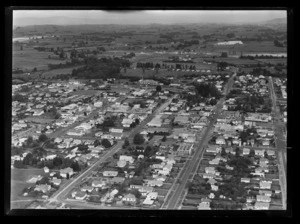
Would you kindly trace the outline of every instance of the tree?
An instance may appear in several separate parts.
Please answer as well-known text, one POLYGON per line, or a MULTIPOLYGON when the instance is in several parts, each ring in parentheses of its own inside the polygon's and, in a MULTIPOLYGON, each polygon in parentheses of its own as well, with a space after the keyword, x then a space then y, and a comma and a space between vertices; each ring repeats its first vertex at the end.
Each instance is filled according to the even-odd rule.
POLYGON ((106 148, 112 147, 111 146, 111 144, 109 140, 108 139, 104 139, 101 141, 101 145, 102 145, 106 148))
POLYGON ((98 147, 96 146, 101 145, 101 143, 97 138, 94 142, 94 147, 98 147))
POLYGON ((32 71, 33 72, 37 72, 37 68, 35 66, 32 71))
POLYGON ((143 136, 139 133, 138 133, 134 136, 133 143, 139 145, 143 144, 145 140, 143 136))
POLYGON ((47 177, 43 177, 42 179, 36 182, 36 185, 40 185, 49 184, 50 182, 49 178, 47 177))
POLYGON ((71 166, 71 167, 75 172, 79 172, 81 169, 77 161, 75 162, 73 162, 71 166))
POLYGON ((152 147, 151 146, 147 146, 144 152, 144 155, 147 156, 151 156, 152 147))
POLYGON ((19 169, 24 168, 26 168, 26 164, 25 166, 22 161, 18 160, 15 160, 14 163, 14 167, 19 169))
POLYGON ((156 90, 157 92, 161 92, 162 88, 159 84, 157 87, 156 85, 156 90))
POLYGON ((227 154, 224 147, 222 147, 221 154, 222 157, 225 157, 227 154))
POLYGON ((53 165, 56 167, 58 167, 62 165, 63 161, 64 160, 60 157, 55 157, 53 160, 53 165))
POLYGON ((124 144, 126 147, 130 145, 130 143, 128 139, 126 138, 124 142, 124 144))
POLYGON ((41 142, 44 142, 48 140, 48 138, 45 134, 41 134, 38 139, 40 143, 41 142))
POLYGON ((32 163, 33 155, 30 153, 28 153, 23 160, 23 164, 26 165, 31 165, 32 163))
POLYGON ((165 135, 164 135, 162 139, 162 142, 165 142, 167 139, 165 135))
POLYGON ((235 36, 235 34, 233 33, 229 33, 225 36, 229 38, 234 38, 235 36))
POLYGON ((27 141, 27 145, 29 145, 33 143, 33 137, 32 136, 28 136, 26 143, 27 141))

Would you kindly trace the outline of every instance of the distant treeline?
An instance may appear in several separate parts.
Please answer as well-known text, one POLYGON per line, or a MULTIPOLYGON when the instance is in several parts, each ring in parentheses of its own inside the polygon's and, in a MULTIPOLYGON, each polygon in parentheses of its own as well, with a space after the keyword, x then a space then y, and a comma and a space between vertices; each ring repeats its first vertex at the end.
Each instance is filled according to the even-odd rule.
POLYGON ((245 56, 241 55, 240 58, 243 59, 248 59, 252 60, 257 59, 272 59, 285 58, 283 55, 281 56, 263 55, 257 55, 253 56, 247 55, 245 56))

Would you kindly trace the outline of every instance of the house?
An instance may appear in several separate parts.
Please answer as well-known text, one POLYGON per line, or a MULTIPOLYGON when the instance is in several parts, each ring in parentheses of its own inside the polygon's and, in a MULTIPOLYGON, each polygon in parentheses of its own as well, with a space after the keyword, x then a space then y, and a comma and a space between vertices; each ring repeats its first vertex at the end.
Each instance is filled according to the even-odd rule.
POLYGON ((110 183, 115 184, 122 184, 125 180, 125 178, 123 177, 112 177, 114 178, 110 179, 110 183))
POLYGON ((110 177, 108 176, 113 177, 114 177, 118 175, 118 171, 104 171, 103 173, 103 177, 104 176, 110 177))
POLYGON ((271 189, 271 182, 265 181, 260 181, 259 186, 260 184, 260 189, 271 189))
POLYGON ((119 158, 119 161, 123 161, 121 160, 131 163, 135 162, 134 161, 134 160, 132 156, 121 155, 119 158))
POLYGON ((272 196, 272 191, 270 190, 259 190, 259 194, 262 195, 264 195, 270 197, 272 196))
POLYGON ((206 152, 216 154, 221 152, 221 148, 220 147, 210 146, 206 149, 206 152))
POLYGON ((255 149, 254 152, 255 150, 255 155, 258 156, 264 157, 264 154, 265 150, 263 150, 255 149))
POLYGON ((49 168, 45 166, 44 168, 44 172, 47 173, 49 173, 49 168))
POLYGON ((117 162, 117 166, 121 168, 125 167, 127 163, 125 160, 120 160, 117 162))
POLYGON ((271 198, 269 196, 263 195, 256 195, 256 198, 257 202, 265 202, 270 203, 271 202, 271 198))
POLYGON ((273 150, 267 150, 267 155, 270 156, 275 156, 275 151, 273 150))
POLYGON ((270 203, 262 202, 256 202, 254 208, 256 210, 269 210, 270 203))
POLYGON ((216 185, 211 185, 211 189, 214 191, 218 191, 218 186, 216 185))
POLYGON ((212 178, 210 179, 208 179, 207 183, 213 185, 218 182, 214 179, 212 178))
POLYGON ((128 194, 126 194, 122 199, 123 202, 127 202, 134 203, 136 202, 136 198, 135 195, 134 195, 130 193, 128 194))
POLYGON ((243 155, 249 155, 250 153, 250 149, 248 148, 243 148, 243 155))
POLYGON ((162 181, 164 182, 167 178, 167 176, 163 175, 159 176, 155 179, 157 180, 162 181))
POLYGON ((153 200, 157 199, 158 195, 158 192, 150 192, 147 196, 147 198, 151 198, 149 199, 153 200))
POLYGON ((99 107, 97 108, 102 107, 103 103, 104 102, 99 101, 94 103, 94 107, 99 107))
POLYGON ((216 170, 215 171, 215 167, 205 167, 205 173, 210 174, 215 174, 216 170))
POLYGON ((211 200, 209 199, 202 199, 198 206, 197 205, 198 210, 211 210, 210 205, 211 200))
POLYGON ((250 178, 241 178, 241 182, 244 183, 250 183, 250 178))
POLYGON ((107 182, 108 181, 100 180, 93 180, 92 185, 92 187, 101 188, 105 186, 107 182))
POLYGON ((180 155, 190 155, 192 152, 193 144, 192 144, 182 143, 184 144, 180 144, 178 149, 177 150, 177 154, 180 155))
POLYGON ((225 152, 228 153, 235 155, 236 153, 236 151, 232 148, 227 148, 226 147, 225 152))
POLYGON ((87 197, 87 193, 86 192, 78 191, 74 194, 75 199, 78 200, 83 200, 87 197))
POLYGON ((117 128, 111 128, 110 127, 109 132, 116 133, 123 133, 123 129, 117 128))
POLYGON ((207 179, 211 179, 215 177, 215 175, 214 174, 210 174, 204 173, 203 176, 204 179, 209 178, 207 179))
POLYGON ((209 161, 210 166, 211 165, 218 165, 220 161, 220 159, 216 158, 215 158, 209 161))
POLYGON ((85 186, 81 188, 81 191, 86 192, 87 191, 88 192, 92 192, 94 188, 91 186, 85 186))
POLYGON ((162 123, 162 118, 161 120, 162 115, 156 115, 148 124, 147 122, 147 126, 154 127, 161 127, 162 123))
POLYGON ((51 189, 51 185, 43 184, 39 185, 36 185, 36 188, 35 186, 34 191, 40 191, 44 193, 46 193, 51 189))
POLYGON ((151 205, 155 202, 150 198, 148 197, 147 196, 143 202, 143 205, 151 205))
POLYGON ((147 180, 147 185, 153 187, 158 186, 159 187, 163 185, 163 182, 158 180, 147 180))
POLYGON ((52 181, 51 181, 54 185, 59 186, 61 183, 61 179, 52 179, 52 181))
POLYGON ((68 167, 69 168, 61 169, 60 172, 60 176, 64 178, 71 177, 74 173, 72 168, 68 167))

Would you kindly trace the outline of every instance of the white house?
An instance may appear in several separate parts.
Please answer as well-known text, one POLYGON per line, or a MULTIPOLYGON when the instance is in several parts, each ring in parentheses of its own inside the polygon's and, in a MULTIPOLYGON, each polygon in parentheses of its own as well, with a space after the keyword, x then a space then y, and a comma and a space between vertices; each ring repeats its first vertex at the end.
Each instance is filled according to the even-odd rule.
POLYGON ((103 176, 109 176, 114 177, 118 175, 118 171, 104 171, 103 174, 103 176))
POLYGON ((134 158, 131 156, 122 155, 119 157, 119 161, 123 160, 124 161, 131 163, 135 162, 134 161, 134 158))
POLYGON ((254 207, 256 211, 257 210, 269 210, 269 208, 270 204, 265 202, 256 202, 254 207))
POLYGON ((68 167, 69 168, 61 169, 60 172, 60 176, 64 178, 67 178, 68 174, 70 178, 73 174, 74 173, 72 168, 68 167))

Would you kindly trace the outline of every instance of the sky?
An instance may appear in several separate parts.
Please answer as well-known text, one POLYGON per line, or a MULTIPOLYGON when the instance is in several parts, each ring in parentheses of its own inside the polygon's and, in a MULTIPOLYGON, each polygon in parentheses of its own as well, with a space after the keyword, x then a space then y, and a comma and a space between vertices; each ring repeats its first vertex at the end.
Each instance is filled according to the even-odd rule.
POLYGON ((127 10, 112 11, 94 10, 15 10, 13 13, 13 26, 40 25, 48 24, 59 25, 93 24, 140 24, 159 23, 163 24, 182 23, 253 23, 280 18, 286 18, 286 11, 282 10, 251 10, 253 11, 246 10, 207 10, 127 10))

